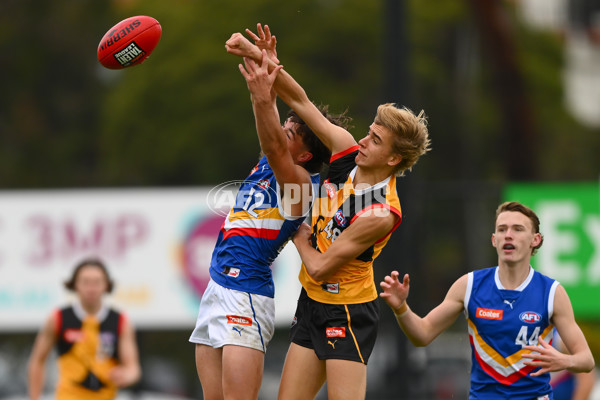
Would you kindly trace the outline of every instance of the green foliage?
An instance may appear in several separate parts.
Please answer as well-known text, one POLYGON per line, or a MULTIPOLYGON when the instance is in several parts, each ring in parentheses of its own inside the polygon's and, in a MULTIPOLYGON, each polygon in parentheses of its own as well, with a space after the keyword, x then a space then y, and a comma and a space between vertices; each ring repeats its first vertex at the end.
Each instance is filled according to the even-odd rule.
MULTIPOLYGON (((259 151, 247 89, 236 65, 242 61, 226 53, 224 44, 231 34, 247 27, 255 31, 257 21, 269 24, 279 39, 281 60, 305 87, 316 102, 331 103, 333 109, 341 111, 346 107, 374 110, 374 106, 355 94, 356 90, 369 92, 360 76, 367 68, 362 67, 376 64, 364 56, 361 63, 355 59, 361 55, 351 51, 360 42, 363 49, 373 40, 374 32, 367 35, 357 26, 361 21, 355 15, 373 14, 377 8, 358 2, 330 3, 320 6, 319 2, 307 1, 294 4, 275 2, 175 2, 135 2, 133 8, 119 11, 114 20, 139 13, 151 15, 159 20, 163 28, 163 36, 153 55, 141 66, 117 72, 105 85, 105 99, 99 130, 103 164, 101 175, 112 181, 135 185, 140 184, 181 185, 214 184, 224 180, 243 178, 256 161, 259 151), (308 35, 309 27, 320 27, 317 34, 308 35), (337 17, 344 12, 349 18, 337 17), (339 21, 328 25, 327 20, 339 21)), ((282 120, 288 108, 281 104, 282 120)))
MULTIPOLYGON (((315 103, 329 104, 333 112, 349 111, 357 138, 363 137, 378 104, 392 100, 381 96, 387 83, 383 65, 387 52, 399 52, 408 66, 406 105, 415 110, 424 109, 429 117, 433 149, 413 172, 436 180, 459 179, 506 180, 506 134, 490 63, 468 2, 441 0, 433 3, 413 0, 406 3, 406 30, 409 42, 408 51, 384 47, 385 3, 354 0, 243 1, 139 0, 103 2, 78 2, 62 0, 41 4, 32 0, 2 2, 0 8, 0 68, 5 76, 0 103, 0 183, 5 187, 202 185, 243 177, 256 161, 259 151, 247 89, 236 65, 241 61, 226 53, 223 45, 233 32, 254 29, 257 22, 269 24, 279 40, 279 54, 283 65, 302 84, 315 103), (98 41, 108 28, 124 18, 139 14, 152 15, 162 23, 163 37, 151 58, 142 65, 120 71, 105 70, 95 58, 98 41)), ((521 73, 525 81, 538 141, 539 180, 596 179, 600 163, 596 153, 600 139, 597 131, 578 124, 564 107, 563 65, 564 41, 553 33, 533 31, 522 23, 513 6, 506 4, 521 73)), ((288 107, 280 103, 282 118, 288 107)))

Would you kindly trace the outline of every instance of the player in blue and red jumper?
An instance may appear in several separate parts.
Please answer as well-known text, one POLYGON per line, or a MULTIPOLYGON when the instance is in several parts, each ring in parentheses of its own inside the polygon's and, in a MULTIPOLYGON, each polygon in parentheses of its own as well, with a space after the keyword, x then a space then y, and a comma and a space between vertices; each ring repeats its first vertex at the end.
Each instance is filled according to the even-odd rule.
POLYGON ((418 346, 426 346, 452 324, 462 312, 466 315, 472 352, 471 386, 469 399, 553 400, 549 372, 567 369, 573 372, 590 371, 594 366, 594 359, 583 333, 575 320, 570 300, 564 288, 556 281, 534 270, 530 265, 530 259, 544 241, 539 229, 540 223, 534 211, 517 202, 507 202, 500 205, 496 212, 495 231, 492 235, 492 243, 498 253, 498 266, 474 271, 459 278, 450 288, 443 302, 422 318, 410 310, 406 302, 409 292, 409 277, 406 273, 401 282, 396 270, 380 284, 384 292, 380 294, 392 309, 400 326, 412 343, 418 346), (570 354, 563 354, 551 346, 555 326, 570 354))

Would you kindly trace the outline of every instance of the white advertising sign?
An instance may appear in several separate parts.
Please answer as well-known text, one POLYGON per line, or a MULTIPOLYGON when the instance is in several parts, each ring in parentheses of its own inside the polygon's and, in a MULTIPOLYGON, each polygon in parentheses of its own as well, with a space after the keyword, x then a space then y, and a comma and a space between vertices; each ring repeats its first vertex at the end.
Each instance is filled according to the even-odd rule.
MULTIPOLYGON (((72 298, 62 283, 70 277, 74 266, 84 257, 97 256, 105 261, 116 285, 108 300, 127 314, 138 329, 193 329, 200 297, 209 279, 208 270, 213 247, 223 220, 223 213, 214 212, 207 204, 210 188, 187 189, 0 191, 0 331, 24 331, 37 330, 53 309, 66 305, 72 298)), ((297 277, 301 259, 290 242, 273 265, 276 293, 276 323, 280 326, 290 326, 300 286, 297 277)))

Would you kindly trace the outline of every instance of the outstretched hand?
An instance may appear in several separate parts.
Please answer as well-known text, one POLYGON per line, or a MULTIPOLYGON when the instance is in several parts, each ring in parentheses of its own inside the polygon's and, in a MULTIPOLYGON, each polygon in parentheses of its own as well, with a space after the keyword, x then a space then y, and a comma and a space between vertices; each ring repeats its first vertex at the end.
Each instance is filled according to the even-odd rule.
POLYGON ((245 30, 252 40, 254 40, 255 44, 258 48, 262 50, 266 50, 269 58, 279 65, 279 60, 277 57, 276 45, 277 41, 275 35, 271 34, 269 26, 265 25, 263 30, 262 24, 258 23, 257 26, 257 31, 258 35, 253 32, 249 29, 245 30))
POLYGON ((525 346, 524 349, 533 352, 522 354, 522 358, 532 359, 524 362, 524 365, 540 367, 540 369, 534 373, 529 374, 532 376, 538 376, 547 372, 558 371, 565 369, 569 367, 569 355, 562 353, 548 343, 540 336, 537 343, 542 346, 531 345, 525 346))
POLYGON ((393 271, 390 275, 386 276, 379 286, 384 290, 380 295, 392 309, 395 312, 402 307, 405 303, 409 293, 409 275, 405 274, 403 278, 403 282, 399 281, 399 271, 393 271))
POLYGON ((265 50, 262 50, 262 58, 260 66, 251 59, 244 57, 244 65, 239 64, 239 69, 246 81, 249 90, 256 101, 266 101, 273 100, 276 96, 273 90, 273 84, 279 71, 283 66, 277 65, 270 74, 268 70, 268 58, 265 50))

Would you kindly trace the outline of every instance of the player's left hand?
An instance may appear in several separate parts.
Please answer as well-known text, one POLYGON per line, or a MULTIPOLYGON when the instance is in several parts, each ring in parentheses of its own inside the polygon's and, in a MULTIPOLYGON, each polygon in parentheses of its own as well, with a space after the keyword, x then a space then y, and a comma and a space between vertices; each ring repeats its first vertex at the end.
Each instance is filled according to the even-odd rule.
POLYGON ((279 65, 279 60, 277 57, 276 45, 277 41, 275 35, 272 35, 269 26, 265 25, 263 30, 262 24, 258 23, 257 26, 257 34, 248 29, 245 30, 252 40, 254 40, 255 44, 258 48, 266 50, 269 58, 279 65))
POLYGON ((408 274, 405 274, 402 281, 399 280, 399 271, 392 271, 391 275, 386 276, 382 282, 380 282, 380 287, 384 290, 380 295, 392 309, 395 312, 405 304, 409 293, 410 285, 410 278, 408 274))
POLYGON ((532 352, 532 353, 521 354, 523 358, 532 359, 529 361, 525 361, 524 365, 540 367, 539 371, 529 374, 532 376, 537 376, 549 372, 562 370, 568 368, 569 365, 568 360, 569 355, 562 353, 549 344, 541 337, 538 337, 538 345, 528 345, 523 348, 532 352))

